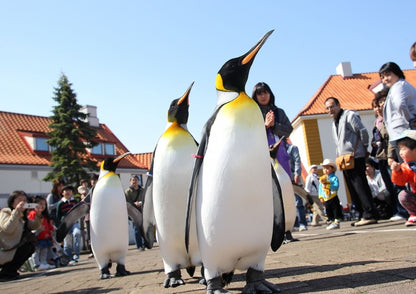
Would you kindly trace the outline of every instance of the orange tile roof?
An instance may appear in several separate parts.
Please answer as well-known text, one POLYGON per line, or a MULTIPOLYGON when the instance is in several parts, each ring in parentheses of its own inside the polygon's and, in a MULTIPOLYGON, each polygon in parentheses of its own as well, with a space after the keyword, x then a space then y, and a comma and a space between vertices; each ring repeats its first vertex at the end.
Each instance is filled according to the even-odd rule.
POLYGON ((151 152, 147 152, 149 153, 144 153, 134 154, 134 157, 135 155, 137 161, 139 162, 148 170, 150 169, 153 153, 151 152))
MULTIPOLYGON (((371 102, 374 98, 374 93, 369 88, 380 79, 378 72, 368 73, 354 74, 350 77, 343 77, 340 75, 331 75, 312 97, 295 117, 292 122, 301 116, 315 115, 320 114, 325 114, 326 112, 324 105, 325 99, 332 96, 339 99, 342 108, 356 110, 368 110, 372 109, 371 102)), ((416 69, 411 70, 403 70, 407 81, 416 87, 416 69)))
MULTIPOLYGON (((50 165, 51 155, 49 152, 39 152, 33 151, 24 138, 23 134, 36 134, 44 137, 46 132, 50 131, 49 125, 52 121, 47 117, 0 111, 0 164, 19 165, 50 165)), ((116 147, 116 154, 122 154, 129 151, 105 124, 101 124, 97 131, 97 139, 101 142, 113 143, 116 147)), ((137 160, 135 156, 128 156, 118 164, 120 168, 137 168, 146 169, 146 165, 137 160)), ((104 158, 104 156, 90 155, 100 163, 104 158)))

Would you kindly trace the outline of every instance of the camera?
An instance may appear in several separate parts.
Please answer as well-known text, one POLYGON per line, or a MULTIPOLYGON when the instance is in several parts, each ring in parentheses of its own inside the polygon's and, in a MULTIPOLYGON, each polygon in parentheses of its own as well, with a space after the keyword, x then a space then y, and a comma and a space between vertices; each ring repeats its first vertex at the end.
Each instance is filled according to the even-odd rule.
POLYGON ((26 203, 24 206, 25 209, 33 209, 37 207, 39 205, 36 203, 26 203))

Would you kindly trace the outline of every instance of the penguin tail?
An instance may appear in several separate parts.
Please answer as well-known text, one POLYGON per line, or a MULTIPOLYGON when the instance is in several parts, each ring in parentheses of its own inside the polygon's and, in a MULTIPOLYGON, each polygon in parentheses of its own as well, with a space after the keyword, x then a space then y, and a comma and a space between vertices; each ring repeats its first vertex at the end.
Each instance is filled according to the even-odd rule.
POLYGON ((192 277, 193 277, 195 270, 195 266, 190 266, 186 268, 187 273, 192 277))

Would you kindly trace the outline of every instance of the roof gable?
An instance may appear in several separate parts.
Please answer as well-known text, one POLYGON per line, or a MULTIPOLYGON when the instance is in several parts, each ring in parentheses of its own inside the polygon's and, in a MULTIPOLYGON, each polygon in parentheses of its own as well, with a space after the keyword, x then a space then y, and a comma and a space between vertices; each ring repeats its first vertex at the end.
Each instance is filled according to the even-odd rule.
MULTIPOLYGON (((372 110, 371 103, 375 96, 371 89, 380 79, 378 72, 373 72, 371 73, 365 73, 355 74, 349 77, 343 77, 340 75, 331 75, 311 98, 295 117, 293 121, 302 116, 326 114, 324 103, 327 98, 332 96, 338 98, 343 109, 362 110, 372 110)), ((416 69, 411 70, 403 70, 407 81, 416 87, 416 69)))
MULTIPOLYGON (((38 137, 45 137, 45 133, 51 130, 48 126, 52 121, 50 118, 46 117, 8 112, 0 111, 0 164, 17 165, 49 165, 51 162, 51 154, 48 152, 43 152, 33 151, 26 141, 25 136, 30 135, 38 137)), ((116 154, 123 154, 129 151, 105 124, 100 124, 97 130, 97 141, 104 143, 111 143, 115 145, 116 150, 116 154)), ((119 168, 141 168, 146 169, 146 165, 138 161, 135 156, 128 156, 118 164, 119 168)), ((99 163, 105 158, 104 156, 91 154, 99 163)))

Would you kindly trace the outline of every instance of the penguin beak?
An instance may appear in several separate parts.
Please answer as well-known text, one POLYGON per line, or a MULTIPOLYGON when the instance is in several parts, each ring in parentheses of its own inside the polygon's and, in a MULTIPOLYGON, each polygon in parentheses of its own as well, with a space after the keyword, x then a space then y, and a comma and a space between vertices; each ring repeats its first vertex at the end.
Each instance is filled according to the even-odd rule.
POLYGON ((272 30, 268 32, 258 41, 258 43, 247 52, 241 62, 242 65, 244 65, 248 63, 253 60, 256 55, 260 49, 264 44, 268 38, 274 31, 275 30, 272 30))
POLYGON ((118 162, 126 156, 129 155, 131 155, 131 152, 127 152, 117 157, 112 161, 115 163, 117 163, 118 162))
POLYGON ((178 100, 177 105, 181 105, 185 100, 187 104, 188 107, 189 105, 189 98, 188 100, 189 94, 194 84, 194 81, 193 81, 187 90, 182 97, 178 100))
POLYGON ((236 58, 231 59, 226 62, 219 71, 217 75, 215 84, 217 90, 221 91, 234 92, 240 92, 245 90, 245 85, 247 81, 249 73, 250 68, 253 63, 255 57, 268 38, 273 32, 275 30, 272 30, 267 33, 257 42, 255 46, 250 49, 247 53, 236 58))

